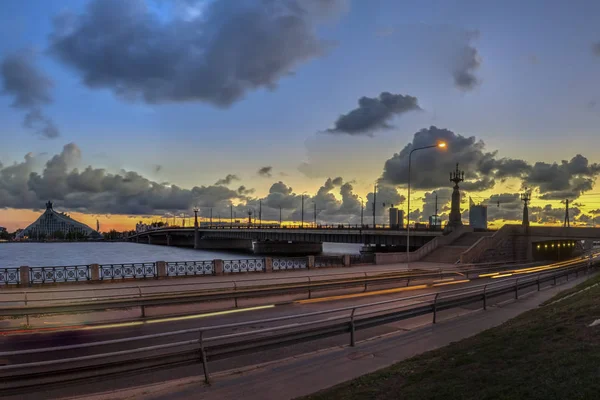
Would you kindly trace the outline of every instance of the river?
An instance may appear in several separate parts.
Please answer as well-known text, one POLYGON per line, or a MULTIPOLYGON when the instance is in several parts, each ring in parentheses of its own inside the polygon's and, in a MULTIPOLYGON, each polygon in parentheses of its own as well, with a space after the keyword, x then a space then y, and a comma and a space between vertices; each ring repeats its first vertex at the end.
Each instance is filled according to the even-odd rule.
MULTIPOLYGON (((80 243, 0 243, 0 267, 15 267, 23 265, 32 266, 53 266, 97 263, 102 264, 165 261, 194 261, 218 259, 232 259, 253 258, 258 256, 251 253, 198 250, 184 248, 121 242, 82 242, 80 243)), ((346 254, 358 254, 362 245, 337 243, 323 243, 323 254, 327 255, 346 254)))

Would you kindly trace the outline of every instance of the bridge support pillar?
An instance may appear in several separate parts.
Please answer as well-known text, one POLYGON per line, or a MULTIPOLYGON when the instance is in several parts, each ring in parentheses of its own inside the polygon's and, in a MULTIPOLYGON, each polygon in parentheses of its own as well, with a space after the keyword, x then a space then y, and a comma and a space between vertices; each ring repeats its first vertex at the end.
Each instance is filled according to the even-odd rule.
POLYGON ((100 279, 100 269, 99 264, 90 264, 90 268, 91 280, 94 281, 99 281, 100 279))
POLYGON ((167 246, 171 246, 171 235, 167 235, 166 240, 167 246))
POLYGON ((196 226, 194 230, 194 249, 198 249, 199 247, 199 239, 200 241, 198 227, 196 226))
POLYGON ((214 269, 214 274, 218 276, 223 275, 224 271, 223 268, 223 260, 221 259, 215 259, 214 261, 213 259, 214 269))
POLYGON ((136 236, 136 243, 139 243, 139 236, 140 235, 136 236))
POLYGON ((308 256, 307 259, 307 268, 310 269, 314 269, 315 267, 315 256, 308 256))
POLYGON ((149 233, 148 236, 148 244, 152 244, 152 237, 149 233))
POLYGON ((30 278, 29 273, 30 267, 28 266, 20 266, 19 270, 20 278, 20 285, 23 286, 28 286, 30 283, 30 278))
POLYGON ((166 278, 167 276, 166 262, 164 261, 158 261, 156 262, 157 272, 157 277, 160 278, 166 278))

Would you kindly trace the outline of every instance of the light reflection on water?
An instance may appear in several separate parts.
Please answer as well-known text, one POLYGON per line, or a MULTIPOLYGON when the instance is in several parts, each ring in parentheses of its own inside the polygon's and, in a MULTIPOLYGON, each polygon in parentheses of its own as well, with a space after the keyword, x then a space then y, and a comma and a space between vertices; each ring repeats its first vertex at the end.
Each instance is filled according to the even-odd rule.
MULTIPOLYGON (((217 259, 230 259, 253 258, 254 254, 246 252, 233 252, 198 250, 186 248, 119 242, 98 242, 94 243, 0 243, 0 267, 15 267, 23 265, 32 266, 50 266, 98 263, 99 264, 168 261, 193 261, 217 259)), ((338 243, 323 243, 324 254, 358 254, 362 245, 338 243)))

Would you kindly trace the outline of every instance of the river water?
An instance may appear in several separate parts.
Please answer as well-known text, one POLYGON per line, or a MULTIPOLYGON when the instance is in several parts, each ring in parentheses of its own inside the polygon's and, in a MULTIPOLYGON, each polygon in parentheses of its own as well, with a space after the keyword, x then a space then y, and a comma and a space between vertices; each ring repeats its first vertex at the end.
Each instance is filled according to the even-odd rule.
MULTIPOLYGON (((0 267, 17 267, 22 265, 33 266, 53 266, 97 263, 101 264, 166 261, 194 261, 218 259, 228 260, 259 257, 249 252, 233 252, 198 250, 184 248, 121 242, 83 242, 81 243, 0 243, 0 267)), ((356 244, 323 243, 323 254, 327 255, 346 254, 359 254, 361 246, 356 244)))

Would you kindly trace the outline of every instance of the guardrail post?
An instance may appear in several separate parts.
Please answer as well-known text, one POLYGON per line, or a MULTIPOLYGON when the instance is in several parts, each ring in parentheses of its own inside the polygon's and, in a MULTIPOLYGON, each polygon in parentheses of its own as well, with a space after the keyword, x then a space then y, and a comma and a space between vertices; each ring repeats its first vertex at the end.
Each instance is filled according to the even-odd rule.
MULTIPOLYGON (((236 293, 234 296, 234 302, 235 308, 238 308, 238 298, 236 293)), ((237 284, 234 280, 233 282, 234 286, 234 292, 237 292, 237 284)))
POLYGON ((265 273, 272 273, 273 271, 273 262, 271 257, 266 257, 265 260, 265 273))
POLYGON ((215 259, 213 260, 214 270, 214 274, 218 276, 224 275, 223 274, 223 260, 221 259, 215 259))
MULTIPOLYGON (((24 292, 24 303, 26 307, 28 304, 27 292, 24 292)), ((29 326, 29 316, 27 313, 26 318, 26 325, 29 326)))
POLYGON ((434 300, 433 309, 433 324, 436 324, 437 316, 437 301, 439 294, 440 293, 436 293, 434 300))
POLYGON ((312 269, 315 268, 315 256, 308 256, 307 259, 307 267, 308 269, 312 269))
POLYGON ((486 310, 487 310, 487 283, 484 287, 483 294, 483 309, 486 310))
POLYGON ((354 316, 356 308, 353 308, 350 319, 350 345, 351 347, 355 347, 355 329, 354 316))
POLYGON ((367 272, 364 272, 365 279, 364 290, 363 292, 367 292, 368 288, 368 282, 367 278, 368 278, 367 272))
POLYGON ((28 266, 21 266, 19 269, 20 279, 20 283, 22 286, 26 286, 30 285, 30 276, 29 271, 30 273, 30 267, 28 266))
POLYGON ((349 254, 345 254, 344 256, 343 254, 343 266, 346 267, 350 267, 351 265, 351 261, 350 256, 349 254))
POLYGON ((200 344, 201 361, 202 361, 203 370, 206 384, 210 384, 210 377, 208 367, 206 351, 205 351, 203 343, 203 332, 200 332, 199 342, 200 344))
POLYGON ((99 264, 90 264, 90 268, 91 280, 94 281, 99 281, 100 279, 100 269, 99 264))
POLYGON ((163 278, 167 277, 166 261, 157 261, 156 263, 157 273, 157 277, 159 278, 163 278))

